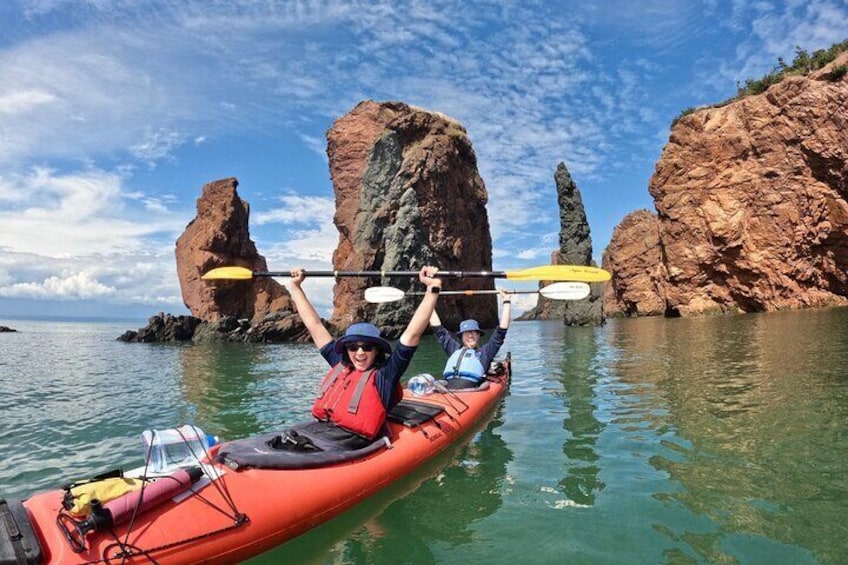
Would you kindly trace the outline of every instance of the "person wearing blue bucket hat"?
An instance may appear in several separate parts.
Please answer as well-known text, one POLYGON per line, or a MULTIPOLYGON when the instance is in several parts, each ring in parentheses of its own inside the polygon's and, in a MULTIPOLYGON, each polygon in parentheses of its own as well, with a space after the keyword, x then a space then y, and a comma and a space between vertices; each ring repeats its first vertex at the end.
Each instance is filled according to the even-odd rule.
POLYGON ((392 351, 391 345, 384 339, 380 335, 380 331, 375 325, 365 322, 359 322, 351 325, 345 332, 344 336, 335 341, 334 347, 335 353, 342 354, 348 344, 360 342, 373 344, 377 346, 384 355, 390 355, 392 351))
POLYGON ((332 428, 326 435, 350 434, 345 443, 352 448, 359 448, 372 442, 383 431, 386 413, 402 398, 401 377, 409 365, 435 307, 442 281, 434 277, 439 268, 427 266, 419 271, 419 279, 428 289, 394 349, 381 335, 378 328, 371 323, 357 322, 348 327, 341 338, 334 339, 325 326, 301 286, 306 276, 305 270, 299 267, 291 270, 291 296, 300 317, 318 349, 331 368, 322 382, 319 395, 314 404, 312 412, 319 422, 332 428))
POLYGON ((477 332, 481 338, 485 335, 485 331, 481 330, 477 321, 473 319, 469 319, 461 322, 459 328, 459 330, 456 335, 462 338, 462 334, 466 332, 477 332))
POLYGON ((463 389, 479 387, 484 383, 487 370, 495 356, 503 345, 510 322, 511 302, 509 295, 505 290, 498 290, 503 306, 500 321, 492 336, 486 344, 481 347, 479 341, 485 334, 475 319, 466 319, 461 322, 456 337, 443 327, 438 314, 434 311, 430 318, 430 324, 438 342, 448 356, 443 375, 447 381, 446 386, 450 389, 463 389))

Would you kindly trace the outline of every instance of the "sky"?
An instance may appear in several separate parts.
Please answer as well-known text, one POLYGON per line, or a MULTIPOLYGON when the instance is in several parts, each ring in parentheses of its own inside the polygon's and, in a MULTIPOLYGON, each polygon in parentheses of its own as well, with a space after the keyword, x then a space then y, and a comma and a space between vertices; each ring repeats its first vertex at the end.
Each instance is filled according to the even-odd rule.
MULTIPOLYGON (((558 244, 559 222, 554 171, 563 161, 581 191, 598 263, 616 225, 632 210, 654 208, 646 187, 668 138, 671 121, 687 108, 717 103, 736 95, 737 84, 770 72, 780 58, 791 62, 798 46, 810 52, 848 39, 848 0, 771 1, 741 0, 475 1, 275 1, 3 0, 0 11, 0 316, 85 316, 145 319, 159 311, 187 315, 176 275, 174 244, 192 218, 204 183, 236 176, 239 195, 250 204, 250 234, 271 270, 328 269, 339 235, 332 223, 334 201, 326 153, 326 130, 362 100, 399 101, 453 117, 465 126, 487 188, 495 270, 518 270, 548 263, 558 244)), ((330 316, 331 280, 311 280, 305 286, 322 315, 330 316)))

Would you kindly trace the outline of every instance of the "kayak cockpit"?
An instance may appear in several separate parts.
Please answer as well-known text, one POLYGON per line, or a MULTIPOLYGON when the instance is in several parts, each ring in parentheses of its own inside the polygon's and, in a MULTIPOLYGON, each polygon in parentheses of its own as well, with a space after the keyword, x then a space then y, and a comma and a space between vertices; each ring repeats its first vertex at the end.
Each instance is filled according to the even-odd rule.
MULTIPOLYGON (((327 422, 320 421, 297 424, 280 433, 271 433, 223 443, 215 460, 233 469, 253 468, 262 469, 309 469, 355 461, 392 446, 388 430, 372 442, 364 442, 357 436, 352 438, 350 434, 327 422)), ((427 403, 403 399, 387 415, 388 420, 413 428, 434 419, 437 415, 444 411, 444 407, 427 403)))

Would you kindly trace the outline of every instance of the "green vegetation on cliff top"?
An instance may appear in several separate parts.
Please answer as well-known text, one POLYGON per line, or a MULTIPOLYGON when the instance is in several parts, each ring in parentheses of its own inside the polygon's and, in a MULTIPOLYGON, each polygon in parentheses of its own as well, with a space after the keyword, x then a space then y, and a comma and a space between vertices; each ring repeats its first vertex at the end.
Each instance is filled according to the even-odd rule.
MULTIPOLYGON (((822 68, 834 60, 839 54, 848 50, 848 39, 827 49, 816 50, 811 54, 796 45, 796 55, 791 64, 787 65, 783 58, 778 58, 778 62, 771 72, 759 79, 747 79, 744 84, 737 83, 737 92, 736 96, 720 103, 708 106, 692 107, 683 110, 672 122, 672 127, 683 117, 697 110, 708 107, 719 107, 748 96, 760 94, 766 91, 771 85, 779 83, 788 76, 805 76, 814 71, 822 68)), ((848 71, 848 65, 838 65, 832 69, 830 79, 834 81, 841 79, 848 71)))

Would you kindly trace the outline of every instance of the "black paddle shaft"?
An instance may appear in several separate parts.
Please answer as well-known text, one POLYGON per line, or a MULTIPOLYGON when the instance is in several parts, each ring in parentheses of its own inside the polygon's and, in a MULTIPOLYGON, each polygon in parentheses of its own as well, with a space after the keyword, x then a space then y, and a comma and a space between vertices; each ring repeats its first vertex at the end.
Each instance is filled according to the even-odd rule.
MULTIPOLYGON (((304 270, 305 277, 416 277, 419 275, 419 271, 310 271, 304 270)), ((502 271, 491 272, 487 271, 439 271, 432 277, 439 278, 506 278, 506 272, 502 271)), ((271 271, 267 272, 255 271, 252 273, 254 277, 285 277, 290 276, 291 272, 279 271, 271 271)))

